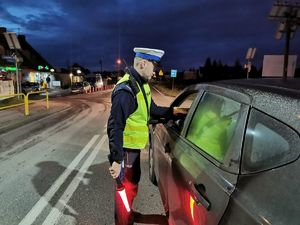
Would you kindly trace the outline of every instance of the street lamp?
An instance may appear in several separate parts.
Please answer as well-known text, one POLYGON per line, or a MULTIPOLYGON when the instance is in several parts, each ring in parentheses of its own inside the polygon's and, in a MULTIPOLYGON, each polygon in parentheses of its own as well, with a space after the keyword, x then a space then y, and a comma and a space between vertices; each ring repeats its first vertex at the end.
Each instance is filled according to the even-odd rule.
POLYGON ((246 66, 244 67, 247 68, 247 78, 248 80, 249 76, 251 69, 252 65, 252 61, 254 57, 256 50, 256 48, 249 48, 247 52, 246 57, 245 57, 248 62, 246 66))
POLYGON ((117 67, 117 75, 119 78, 120 74, 120 66, 122 63, 121 59, 119 57, 116 61, 117 67))
POLYGON ((102 59, 99 60, 100 66, 100 71, 102 74, 102 59))
POLYGON ((118 65, 121 65, 122 61, 121 63, 121 59, 117 59, 116 62, 118 65))
POLYGON ((17 90, 17 94, 21 93, 20 92, 20 84, 21 82, 19 80, 19 70, 18 66, 23 62, 23 58, 22 57, 17 55, 17 51, 16 53, 13 53, 12 56, 14 57, 16 70, 16 76, 17 90))
POLYGON ((13 53, 12 56, 14 57, 16 70, 16 76, 17 90, 17 94, 21 93, 20 92, 19 78, 18 69, 18 58, 16 53, 13 53))

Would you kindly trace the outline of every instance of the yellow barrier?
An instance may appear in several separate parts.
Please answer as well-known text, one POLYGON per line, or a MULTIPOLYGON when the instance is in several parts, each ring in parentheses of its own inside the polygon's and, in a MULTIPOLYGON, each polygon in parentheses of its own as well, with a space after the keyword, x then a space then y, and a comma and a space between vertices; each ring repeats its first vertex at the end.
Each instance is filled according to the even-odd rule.
MULTIPOLYGON (((18 94, 2 95, 0 95, 0 99, 3 98, 9 98, 18 96, 22 96, 23 99, 25 99, 25 95, 24 93, 20 93, 18 94)), ((19 106, 24 104, 24 102, 21 103, 15 104, 14 104, 7 106, 0 107, 0 110, 14 107, 19 106)), ((25 107, 26 109, 26 106, 25 107)))
POLYGON ((19 106, 24 104, 24 113, 27 117, 29 114, 29 103, 34 102, 34 101, 29 102, 29 95, 34 94, 46 93, 46 99, 45 97, 46 103, 46 107, 48 111, 49 107, 49 100, 48 91, 37 91, 35 92, 30 92, 25 95, 24 93, 8 95, 0 95, 0 99, 3 98, 7 98, 11 97, 22 96, 24 100, 24 102, 23 103, 13 104, 8 106, 0 107, 0 110, 10 108, 19 106))
MULTIPOLYGON (((28 116, 29 114, 29 95, 34 94, 46 93, 46 107, 48 111, 49 107, 49 102, 48 91, 37 91, 33 92, 26 93, 28 94, 26 95, 24 100, 25 104, 25 115, 28 116)), ((33 102, 35 101, 30 101, 33 102)))

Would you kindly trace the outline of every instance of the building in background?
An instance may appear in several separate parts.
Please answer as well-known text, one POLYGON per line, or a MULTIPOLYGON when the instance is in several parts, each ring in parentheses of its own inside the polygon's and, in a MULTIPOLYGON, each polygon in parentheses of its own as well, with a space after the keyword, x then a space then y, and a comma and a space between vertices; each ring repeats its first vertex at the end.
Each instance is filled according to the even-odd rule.
POLYGON ((52 84, 56 79, 53 73, 54 69, 52 65, 39 54, 27 41, 25 35, 18 35, 17 37, 21 47, 21 49, 16 50, 10 49, 6 39, 5 38, 4 33, 8 32, 5 27, 0 27, 0 80, 4 81, 7 80, 12 80, 15 87, 16 85, 16 71, 15 60, 12 54, 16 54, 20 60, 18 68, 19 78, 20 83, 28 82, 41 83, 41 81, 46 81, 46 79, 49 75, 51 81, 48 88, 52 88, 52 84))
MULTIPOLYGON (((284 55, 264 55, 263 63, 262 76, 265 77, 283 77, 284 61, 284 55)), ((294 77, 295 75, 297 60, 297 55, 289 55, 288 58, 287 73, 287 77, 294 77)))

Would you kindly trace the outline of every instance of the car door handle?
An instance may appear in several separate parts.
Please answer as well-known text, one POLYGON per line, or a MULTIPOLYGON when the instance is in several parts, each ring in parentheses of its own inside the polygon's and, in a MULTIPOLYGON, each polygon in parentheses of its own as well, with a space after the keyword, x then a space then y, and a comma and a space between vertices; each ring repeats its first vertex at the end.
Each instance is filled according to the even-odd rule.
POLYGON ((171 148, 169 142, 167 142, 167 144, 166 142, 164 146, 165 152, 166 153, 170 153, 171 152, 171 148))
POLYGON ((192 184, 193 187, 192 190, 194 199, 197 205, 201 205, 200 204, 206 208, 208 212, 211 208, 211 204, 209 200, 205 194, 205 186, 202 184, 194 184, 193 185, 191 181, 190 184, 192 184))

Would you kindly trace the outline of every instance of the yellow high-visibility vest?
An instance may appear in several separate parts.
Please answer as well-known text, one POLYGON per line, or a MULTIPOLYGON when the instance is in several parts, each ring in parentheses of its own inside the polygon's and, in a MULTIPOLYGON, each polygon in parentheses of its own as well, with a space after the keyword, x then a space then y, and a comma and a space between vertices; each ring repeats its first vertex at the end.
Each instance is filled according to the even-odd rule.
MULTIPOLYGON (((137 109, 127 118, 125 128, 123 134, 123 147, 127 148, 136 149, 142 149, 146 147, 148 140, 148 123, 150 110, 151 100, 151 94, 149 85, 147 83, 143 84, 143 85, 148 103, 149 109, 147 109, 147 105, 140 86, 136 81, 132 81, 135 82, 139 90, 136 95, 137 103, 137 109)), ((129 74, 125 74, 117 83, 116 87, 122 83, 129 81, 129 74)))

